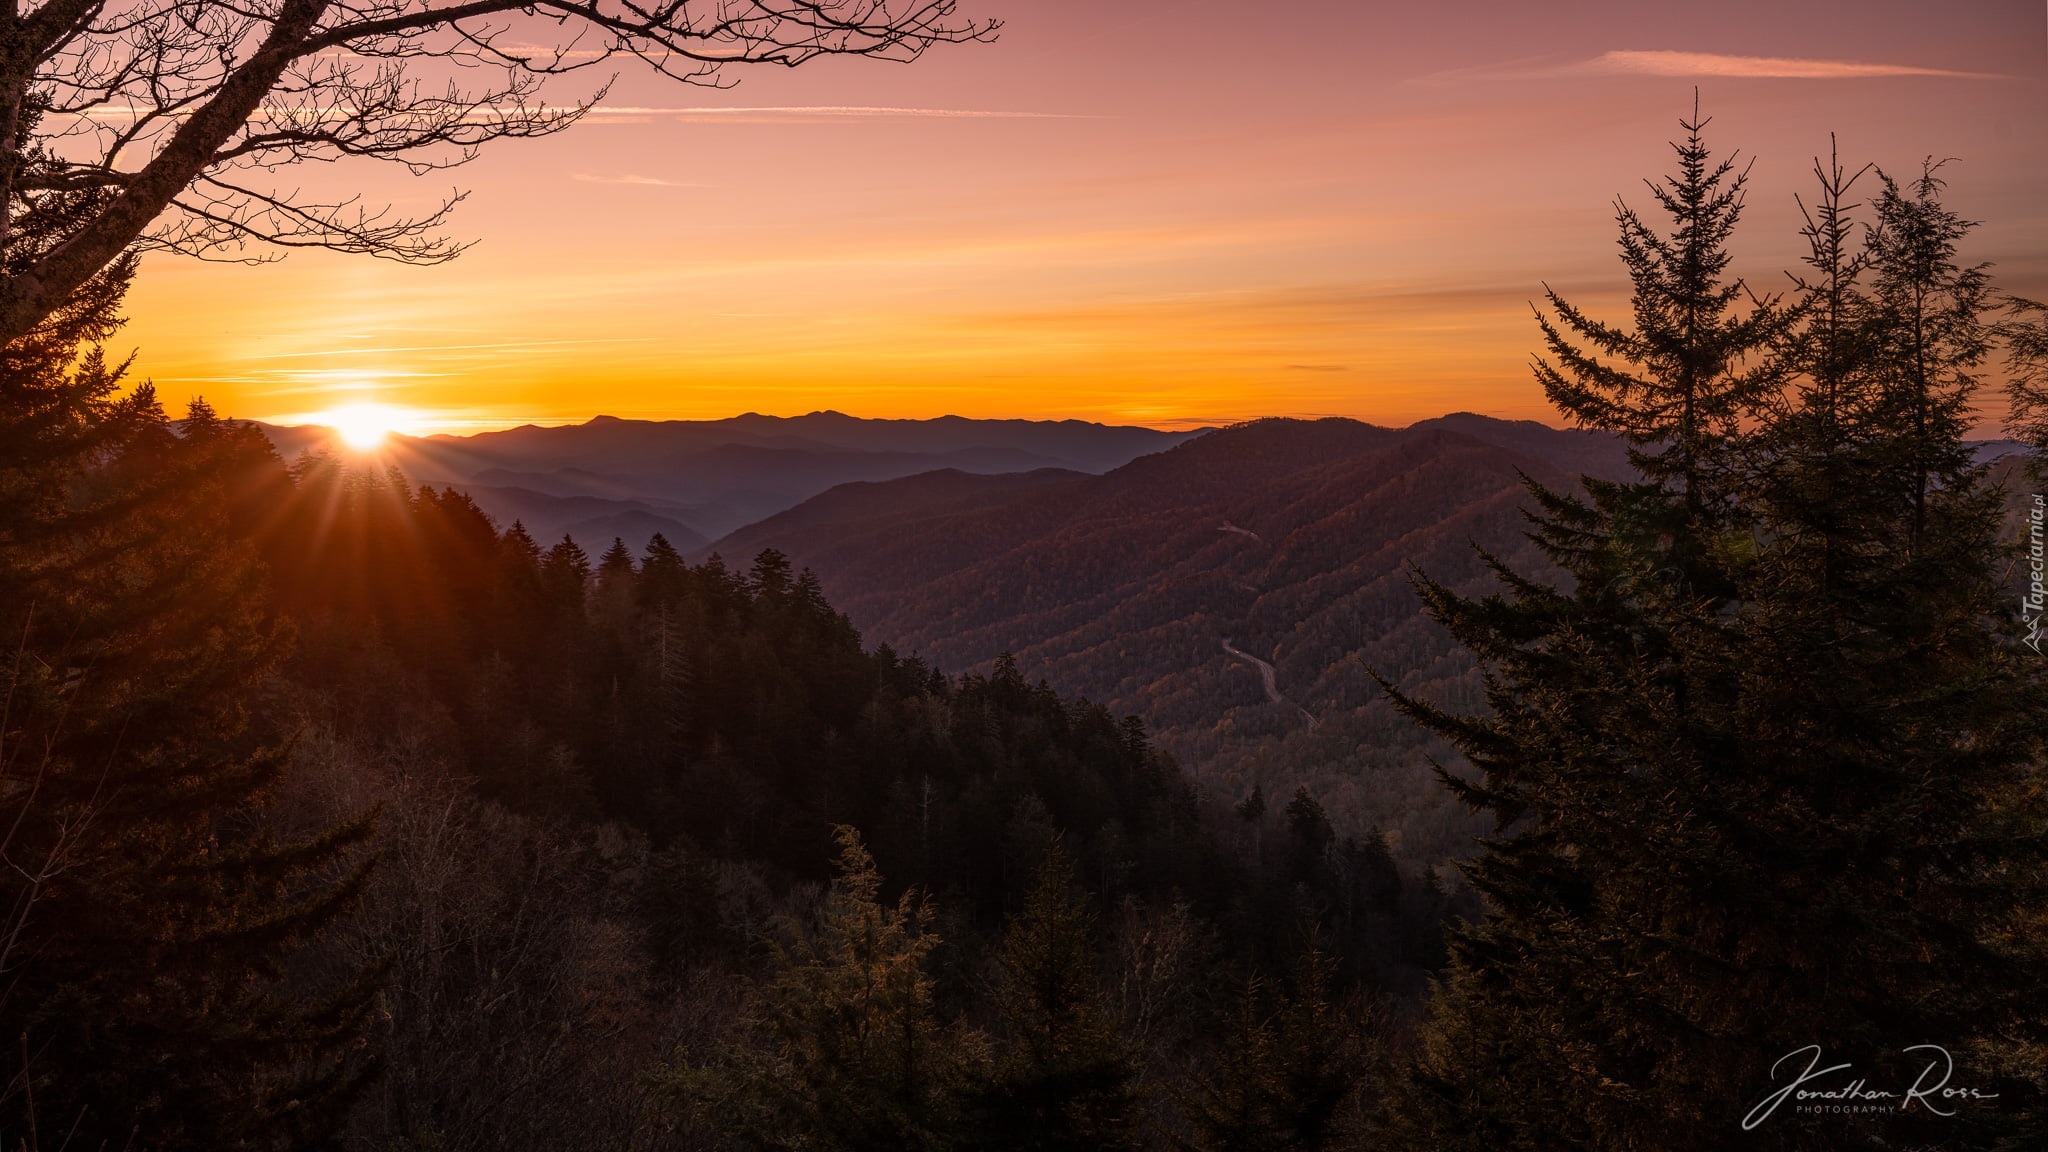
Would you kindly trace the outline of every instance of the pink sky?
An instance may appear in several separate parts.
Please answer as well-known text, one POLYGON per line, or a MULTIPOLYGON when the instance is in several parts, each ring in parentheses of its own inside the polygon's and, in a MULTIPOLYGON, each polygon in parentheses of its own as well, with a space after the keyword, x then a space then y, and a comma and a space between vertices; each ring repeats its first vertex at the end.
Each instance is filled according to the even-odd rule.
POLYGON ((1527 305, 1546 282, 1611 308, 1621 300, 1610 204, 1666 168, 1669 138, 1699 85, 1714 143, 1755 157, 1749 227, 1737 244, 1740 271, 1773 287, 1796 252, 1794 195, 1835 132, 1846 160, 1911 172, 1925 155, 1954 156, 1950 201, 1984 224, 1972 246, 2014 291, 2048 295, 2048 26, 2042 3, 1396 4, 971 0, 968 12, 1006 21, 996 44, 943 47, 912 66, 829 60, 792 71, 735 72, 732 90, 690 89, 625 70, 603 109, 564 136, 501 143, 471 167, 419 178, 373 163, 291 173, 287 180, 419 206, 457 186, 471 190, 452 231, 480 243, 452 265, 427 269, 314 253, 259 268, 148 258, 124 336, 172 402, 202 393, 230 414, 275 420, 365 401, 404 407, 430 429, 578 420, 597 414, 693 418, 834 408, 865 416, 1032 416, 1185 425, 1265 415, 1343 414, 1396 424, 1461 408, 1520 418, 1549 416, 1526 365, 1536 340, 1527 305))

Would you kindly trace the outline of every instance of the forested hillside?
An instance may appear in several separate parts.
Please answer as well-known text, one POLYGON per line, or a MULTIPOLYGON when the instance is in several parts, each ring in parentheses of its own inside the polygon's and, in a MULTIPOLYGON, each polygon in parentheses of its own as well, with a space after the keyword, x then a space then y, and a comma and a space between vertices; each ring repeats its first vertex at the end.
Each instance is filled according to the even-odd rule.
MULTIPOLYGON (((741 1006, 773 940, 792 940, 778 918, 807 919, 818 885, 834 879, 884 910, 914 888, 936 918, 908 929, 902 947, 927 956, 933 1014, 964 1011, 994 1064, 952 1069, 959 1108, 997 1108, 985 1095, 1023 1090, 1003 1077, 1045 1074, 1009 1068, 1002 966, 1054 962, 1003 957, 1022 931, 1059 931, 1071 1006, 1105 1077, 1093 1124, 1194 1123, 1176 1111, 1188 1064, 1223 1039, 1201 1013, 1229 1011, 1252 974, 1314 966, 1324 1013, 1349 997, 1412 996, 1434 954, 1444 899, 1427 877, 1402 877, 1378 840, 1337 835, 1312 795, 1276 796, 1271 820, 1250 825, 1200 792, 1132 719, 1024 679, 1010 662, 962 680, 884 647, 870 652, 809 576, 769 549, 743 571, 686 562, 660 538, 638 558, 618 544, 593 559, 570 539, 543 548, 516 525, 499 534, 465 498, 312 457, 290 471, 289 514, 267 538, 282 608, 298 623, 300 645, 282 686, 321 747, 295 788, 391 790, 402 808, 420 791, 557 856, 537 897, 576 904, 556 979, 604 981, 644 1060, 687 1059, 689 1092, 751 1060, 742 1017, 698 1024, 681 1058, 665 1049, 662 1012, 701 1011, 707 988, 741 1006), (620 950, 601 961, 581 951, 607 939, 620 950), (1122 990, 1097 1005, 1098 980, 1122 990)), ((674 1123, 721 1125, 680 1088, 655 1102, 674 1123)), ((427 1076, 452 1056, 423 1034, 409 1075, 427 1076)), ((1331 1069, 1336 1103, 1363 1068, 1331 1069)), ((386 834, 397 857, 438 849, 386 834)), ((491 1042, 542 1043, 546 1028, 491 1042)), ((404 875, 391 900, 421 899, 404 875)), ((603 1079, 608 1062, 573 1069, 603 1079)), ((534 1104, 563 1116, 564 1098, 534 1104)))
MULTIPOLYGON (((283 462, 258 432, 197 407, 174 428, 146 388, 117 400, 118 376, 94 362, 36 385, 79 432, 7 473, 20 501, 7 536, 9 626, 26 636, 7 733, 11 772, 34 768, 20 750, 44 748, 45 787, 8 794, 19 836, 53 863, 16 893, 28 944, 6 962, 40 982, 0 1002, 30 1044, 13 1069, 6 1138, 60 1113, 96 1139, 132 1129, 161 1149, 335 1138, 357 1147, 750 1146, 849 1125, 916 1126, 940 1147, 986 1147, 1078 1130, 1111 1147, 1179 1134, 1199 1147, 1227 1147, 1263 1128, 1356 1126, 1368 1004, 1414 1005, 1450 905, 1432 876, 1402 875, 1379 838, 1342 834, 1307 791, 1243 813, 1196 787, 1133 719, 1024 677, 1011 662, 962 679, 884 646, 871 650, 809 575, 768 549, 742 569, 687 561, 659 535, 644 551, 536 541, 517 523, 500 529, 467 497, 333 455, 283 462), (164 1063, 270 1016, 276 1042, 243 1047, 246 1065, 164 1063), (843 1029, 929 1031, 931 1050, 913 1060, 848 1045, 843 1029), (94 762, 124 744, 139 758, 115 810, 97 808, 94 762), (121 853, 71 847, 78 818, 98 820, 121 853), (211 957, 247 934, 247 966, 221 969, 211 957), (200 1012, 146 993, 187 980, 200 1012), (1263 1092, 1249 1117, 1217 1097, 1263 1092), (93 492, 90 518, 56 496, 93 492)), ((1067 481, 1052 477, 940 479, 940 486, 1001 491, 1067 481)))
POLYGON ((932 476, 836 489, 713 545, 735 555, 771 545, 818 573, 822 588, 872 637, 954 667, 982 667, 1010 652, 1021 669, 1145 718, 1165 746, 1222 796, 1285 795, 1306 784, 1350 831, 1389 830, 1401 859, 1416 868, 1464 853, 1478 827, 1457 810, 1429 770, 1425 734, 1393 716, 1368 673, 1376 670, 1432 697, 1474 701, 1476 668, 1420 611, 1408 579, 1418 566, 1463 589, 1486 581, 1474 542, 1514 565, 1544 567, 1525 535, 1523 476, 1565 487, 1580 473, 1619 479, 1629 471, 1619 439, 1461 414, 1394 431, 1347 420, 1267 420, 1222 430, 1100 476, 1000 487, 990 478, 970 490, 932 476), (1252 657, 1272 664, 1276 702, 1252 657))

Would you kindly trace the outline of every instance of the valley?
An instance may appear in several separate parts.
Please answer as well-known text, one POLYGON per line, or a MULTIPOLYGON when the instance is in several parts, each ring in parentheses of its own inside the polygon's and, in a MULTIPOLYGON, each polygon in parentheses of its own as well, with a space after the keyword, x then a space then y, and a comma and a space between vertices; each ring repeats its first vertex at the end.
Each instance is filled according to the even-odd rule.
POLYGON ((1395 430, 1348 420, 1266 420, 1219 430, 1099 476, 1052 475, 971 481, 938 475, 844 486, 731 534, 708 547, 733 563, 771 547, 816 573, 825 592, 863 630, 864 639, 962 670, 984 668, 1009 652, 1025 675, 1137 715, 1206 788, 1233 804, 1256 788, 1273 797, 1307 785, 1347 833, 1381 829, 1407 866, 1422 867, 1464 852, 1476 828, 1435 779, 1429 759, 1450 754, 1389 709, 1370 674, 1460 707, 1478 703, 1478 677, 1469 659, 1421 612, 1409 579, 1422 571, 1464 592, 1488 583, 1475 543, 1523 570, 1544 571, 1543 559, 1522 536, 1523 475, 1557 488, 1581 474, 1624 476, 1627 459, 1614 438, 1461 414, 1395 430))

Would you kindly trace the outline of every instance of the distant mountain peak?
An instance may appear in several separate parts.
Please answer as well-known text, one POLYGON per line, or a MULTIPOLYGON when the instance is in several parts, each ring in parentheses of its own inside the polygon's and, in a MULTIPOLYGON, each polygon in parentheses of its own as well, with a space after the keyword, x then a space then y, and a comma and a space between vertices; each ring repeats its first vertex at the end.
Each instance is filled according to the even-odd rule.
MULTIPOLYGON (((714 537, 763 519, 845 482, 887 480, 948 468, 975 475, 1026 473, 1051 468, 1098 475, 1201 434, 1069 421, 985 420, 948 416, 935 419, 867 419, 824 408, 795 418, 750 413, 718 420, 648 420, 601 413, 581 423, 510 428, 467 435, 394 440, 387 455, 413 481, 462 489, 502 522, 516 515, 550 535, 607 516, 637 531, 658 518, 714 537)), ((269 434, 282 453, 302 451, 310 434, 275 428, 269 434)))
POLYGON ((1235 795, 1261 779, 1270 796, 1306 783, 1343 818, 1400 831, 1422 855, 1449 855, 1472 830, 1435 782, 1424 737, 1392 715, 1369 670, 1392 670, 1421 692, 1478 690, 1478 672, 1423 614, 1408 575, 1415 564, 1471 595, 1492 579, 1472 541, 1524 571, 1542 571, 1543 558, 1526 536, 1524 475, 1559 490, 1585 474, 1620 480, 1629 464, 1617 437, 1457 413, 1402 430, 1344 418, 1265 418, 1214 430, 1100 475, 979 476, 937 471, 886 482, 842 485, 721 539, 705 550, 743 559, 771 546, 814 573, 867 639, 953 667, 980 668, 1009 651, 1029 678, 1042 676, 1144 720, 1157 739, 1212 788, 1235 795))

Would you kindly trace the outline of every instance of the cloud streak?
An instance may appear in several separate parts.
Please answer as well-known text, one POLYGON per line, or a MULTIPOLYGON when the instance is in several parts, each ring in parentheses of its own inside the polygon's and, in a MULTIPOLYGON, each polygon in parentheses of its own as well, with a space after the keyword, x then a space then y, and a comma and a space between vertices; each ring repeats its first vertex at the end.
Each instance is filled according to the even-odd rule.
POLYGON ((1946 70, 1905 65, 1829 59, 1736 55, 1672 51, 1626 51, 1610 51, 1564 70, 1568 74, 1801 79, 1850 79, 1895 77, 1998 78, 1993 74, 1946 70))
POLYGON ((241 356, 236 359, 248 361, 295 359, 349 355, 382 355, 396 353, 425 352, 429 353, 480 350, 519 349, 547 347, 652 342, 657 337, 629 337, 623 338, 578 339, 457 344, 327 349, 312 351, 241 356))
POLYGON ((732 120, 746 122, 770 122, 777 120, 920 118, 945 119, 1101 119, 1090 115, 1029 111, 850 105, 721 107, 717 106, 676 107, 644 107, 599 105, 588 114, 594 118, 617 116, 643 117, 664 116, 695 120, 732 120))
POLYGON ((571 179, 578 182, 601 184, 665 187, 704 187, 709 186, 701 183, 680 182, 633 174, 613 175, 609 176, 583 173, 571 174, 571 179))
POLYGON ((1439 84, 1478 79, 1547 79, 1642 76, 1682 78, 1779 79, 1826 80, 1901 78, 2005 79, 2002 74, 1951 70, 1901 64, 1835 59, 1727 54, 1668 50, 1611 50, 1592 58, 1564 64, 1544 64, 1529 60, 1439 72, 1420 78, 1422 82, 1439 84))

